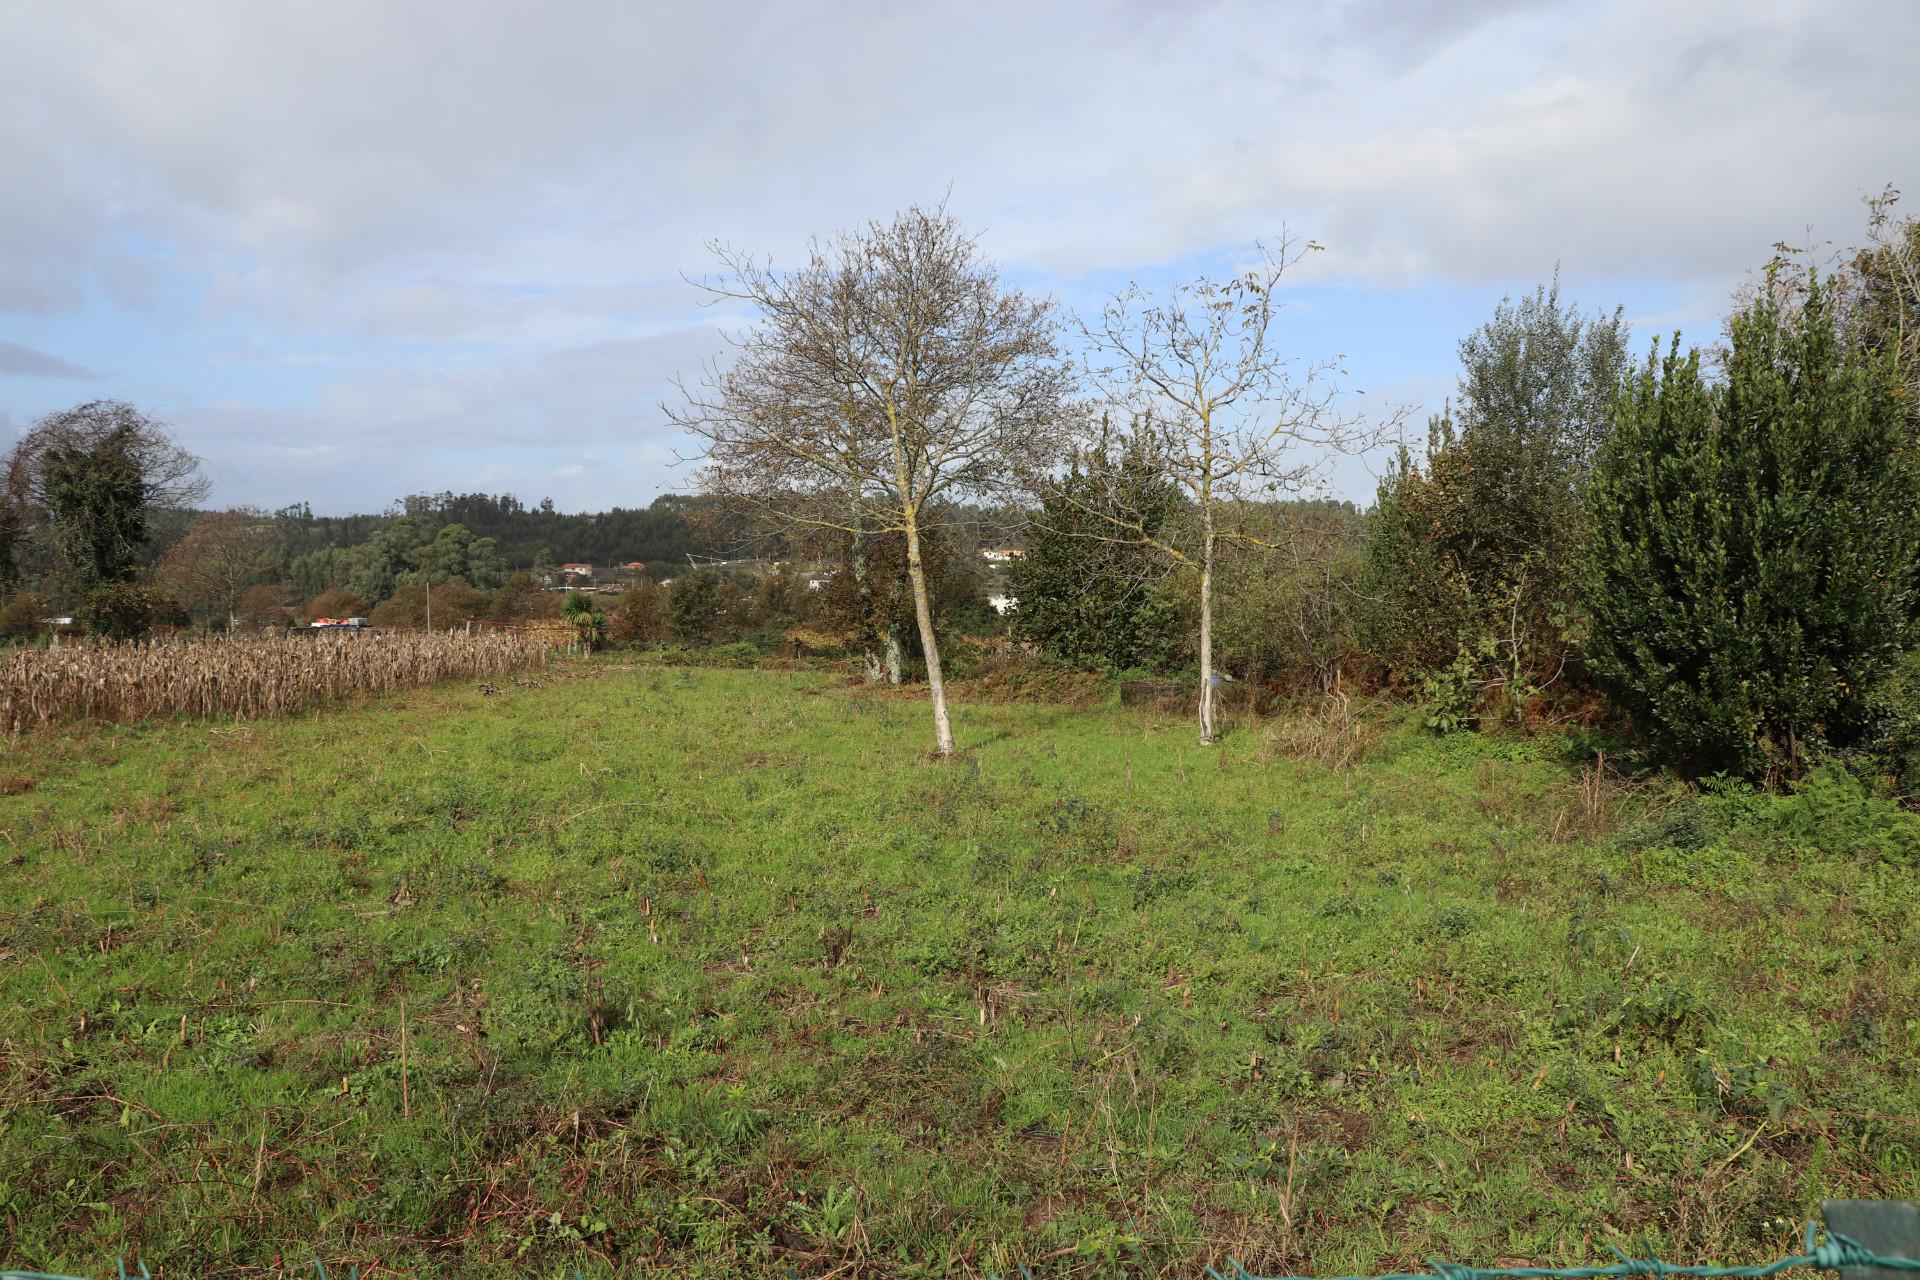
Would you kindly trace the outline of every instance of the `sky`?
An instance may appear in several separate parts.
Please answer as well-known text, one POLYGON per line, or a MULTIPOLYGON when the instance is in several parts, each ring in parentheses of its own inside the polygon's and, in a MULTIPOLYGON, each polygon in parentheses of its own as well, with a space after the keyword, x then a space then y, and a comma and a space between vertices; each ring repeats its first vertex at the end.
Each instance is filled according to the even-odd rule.
MULTIPOLYGON (((126 399, 162 420, 204 461, 216 505, 311 503, 317 512, 376 511, 408 492, 509 492, 576 511, 638 505, 695 486, 694 446, 665 423, 676 374, 696 377, 742 317, 713 310, 696 287, 719 240, 788 265, 819 235, 944 199, 1011 284, 1086 313, 1130 281, 1149 288, 1234 268, 1254 241, 1291 233, 1326 246, 1288 275, 1283 335, 1303 362, 1343 357, 1348 386, 1381 418, 1402 406, 1415 429, 1452 391, 1458 342, 1499 303, 1559 273, 1563 295, 1593 309, 1625 308, 1640 346, 1675 328, 1704 343, 1716 337, 1729 296, 1782 242, 1843 246, 1861 239, 1865 197, 1893 183, 1920 207, 1920 97, 1911 78, 1920 0, 1354 0, 1348 3, 901 3, 603 3, 598 0, 271 0, 263 3, 0 0, 0 445, 42 415, 92 398, 126 399)), ((1368 498, 1380 458, 1344 462, 1330 481, 1341 496, 1368 498)))

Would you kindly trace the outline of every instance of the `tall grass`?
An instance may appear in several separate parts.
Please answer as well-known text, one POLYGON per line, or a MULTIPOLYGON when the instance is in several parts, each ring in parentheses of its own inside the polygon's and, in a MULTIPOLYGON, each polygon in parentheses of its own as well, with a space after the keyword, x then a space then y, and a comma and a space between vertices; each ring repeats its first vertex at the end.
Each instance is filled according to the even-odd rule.
POLYGON ((478 634, 340 634, 229 638, 193 638, 137 643, 77 643, 50 649, 21 649, 0 657, 0 731, 12 737, 75 720, 131 721, 167 715, 269 719, 297 713, 323 701, 357 693, 394 690, 454 678, 493 676, 545 661, 550 647, 541 636, 493 632, 478 634))

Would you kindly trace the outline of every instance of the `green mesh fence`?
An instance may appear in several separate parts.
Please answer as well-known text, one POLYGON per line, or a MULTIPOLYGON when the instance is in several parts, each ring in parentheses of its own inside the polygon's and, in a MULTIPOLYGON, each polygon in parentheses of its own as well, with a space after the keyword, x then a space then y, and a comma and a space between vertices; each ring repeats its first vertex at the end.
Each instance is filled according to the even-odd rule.
MULTIPOLYGON (((1808 1222, 1803 1252, 1764 1264, 1732 1266, 1676 1264, 1654 1257, 1634 1257, 1616 1248, 1617 1262, 1605 1266, 1565 1268, 1509 1267, 1483 1268, 1430 1259, 1427 1272, 1389 1274, 1367 1277, 1334 1277, 1326 1280, 1612 1280, 1629 1277, 1724 1277, 1755 1280, 1802 1268, 1841 1272, 1849 1280, 1920 1280, 1920 1260, 1904 1254, 1882 1253, 1857 1238, 1828 1229, 1823 1237, 1817 1223, 1808 1222)), ((1853 1205, 1851 1219, 1871 1228, 1876 1244, 1892 1239, 1920 1254, 1920 1210, 1901 1202, 1845 1202, 1853 1205)), ((1206 1280, 1309 1280, 1304 1277, 1263 1277, 1228 1259, 1224 1266, 1204 1268, 1206 1280)), ((89 1278, 19 1270, 0 1270, 0 1280, 85 1280, 89 1278)), ((131 1270, 123 1259, 118 1265, 116 1280, 154 1280, 145 1262, 137 1262, 131 1270)), ((323 1262, 313 1262, 317 1280, 333 1280, 323 1262)), ((1036 1280, 1033 1271, 1022 1264, 1018 1273, 1027 1280, 1036 1280)), ((348 1268, 346 1280, 358 1280, 358 1268, 348 1268)))
MULTIPOLYGON (((1612 1250, 1620 1261, 1601 1267, 1559 1268, 1507 1267, 1481 1268, 1431 1259, 1425 1273, 1393 1273, 1376 1277, 1338 1277, 1330 1280, 1469 1280, 1596 1280, 1615 1277, 1767 1277, 1798 1268, 1871 1272, 1881 1270, 1920 1275, 1920 1261, 1904 1256, 1881 1254, 1851 1238, 1830 1232, 1819 1240, 1815 1223, 1808 1223, 1804 1252, 1761 1265, 1731 1266, 1673 1264, 1654 1257, 1636 1258, 1616 1248, 1612 1250)), ((1305 1280, 1301 1278, 1259 1277, 1229 1259, 1226 1268, 1207 1267, 1204 1274, 1211 1280, 1305 1280)))

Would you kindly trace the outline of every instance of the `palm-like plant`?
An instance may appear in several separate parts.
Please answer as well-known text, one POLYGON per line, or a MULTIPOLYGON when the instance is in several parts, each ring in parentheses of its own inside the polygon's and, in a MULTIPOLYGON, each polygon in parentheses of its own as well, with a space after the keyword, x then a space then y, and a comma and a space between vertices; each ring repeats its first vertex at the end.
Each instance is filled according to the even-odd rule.
POLYGON ((608 631, 609 621, 605 612, 596 607, 589 597, 576 590, 568 593, 562 604, 562 615, 573 628, 580 642, 589 652, 604 642, 608 631))

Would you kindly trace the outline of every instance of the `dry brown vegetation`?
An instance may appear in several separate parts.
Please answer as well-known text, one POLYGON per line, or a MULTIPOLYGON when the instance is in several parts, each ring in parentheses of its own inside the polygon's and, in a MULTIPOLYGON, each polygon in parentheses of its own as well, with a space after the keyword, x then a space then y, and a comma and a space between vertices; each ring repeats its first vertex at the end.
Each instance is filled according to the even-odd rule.
POLYGON ((1363 758, 1378 730, 1368 725, 1351 697, 1343 692, 1327 695, 1318 703, 1282 717, 1268 729, 1257 757, 1268 761, 1277 753, 1298 760, 1314 761, 1339 771, 1346 771, 1363 758))
POLYGON ((480 634, 337 634, 247 638, 201 638, 133 644, 81 643, 50 649, 22 649, 0 658, 0 729, 13 736, 78 719, 128 721, 167 715, 251 718, 278 718, 342 696, 412 687, 445 679, 492 676, 546 661, 550 646, 543 636, 488 631, 480 634))

